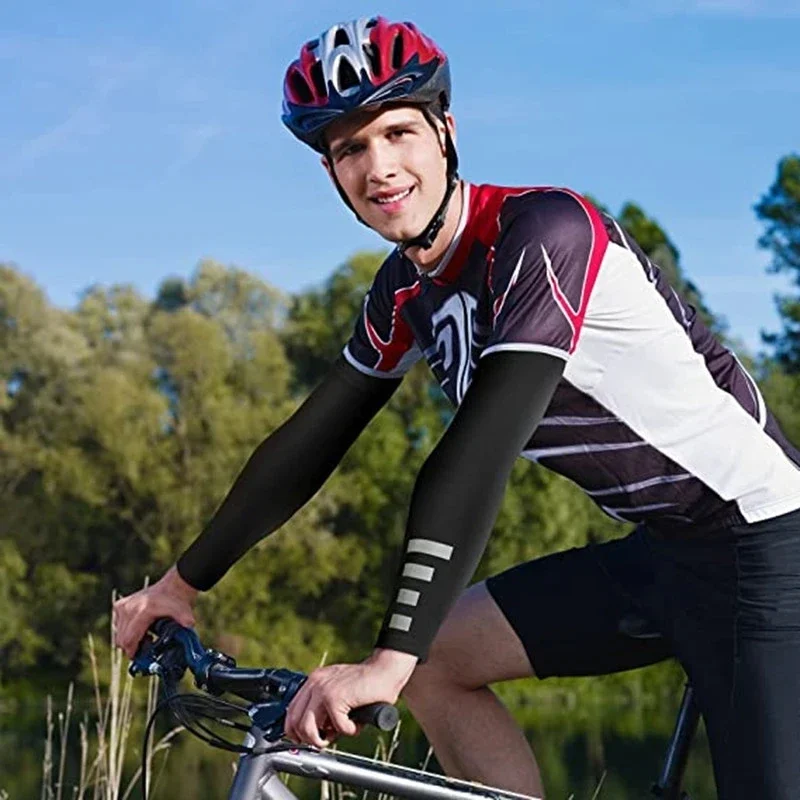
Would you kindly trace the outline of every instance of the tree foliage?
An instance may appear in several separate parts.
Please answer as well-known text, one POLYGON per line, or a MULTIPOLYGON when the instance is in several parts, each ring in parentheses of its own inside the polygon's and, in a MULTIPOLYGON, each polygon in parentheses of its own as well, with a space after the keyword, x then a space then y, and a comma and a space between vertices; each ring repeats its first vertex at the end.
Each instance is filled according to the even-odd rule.
MULTIPOLYGON (((112 589, 126 593, 159 576, 201 529, 258 443, 283 421, 324 374, 349 337, 383 253, 363 251, 341 264, 324 284, 290 298, 238 268, 203 260, 189 280, 167 278, 151 301, 127 285, 89 287, 71 312, 51 307, 41 290, 12 264, 0 265, 0 676, 5 680, 33 666, 42 674, 54 666, 79 675, 83 636, 106 625, 112 589)), ((214 590, 202 597, 199 612, 204 634, 243 659, 312 668, 321 656, 358 658, 373 642, 398 564, 409 502, 418 472, 454 413, 423 363, 411 370, 390 402, 349 451, 336 472, 307 507, 239 562, 214 590)), ((572 483, 522 460, 514 468, 494 532, 478 572, 479 578, 541 554, 622 534, 624 528, 603 515, 572 483)), ((663 229, 634 204, 626 204, 617 217, 715 330, 721 327, 679 265, 679 252, 663 229)), ((791 422, 793 385, 777 367, 767 378, 777 404, 791 422)))
MULTIPOLYGON (((3 378, 0 478, 4 490, 0 504, 3 546, 0 570, 9 580, 6 631, 26 631, 26 636, 7 634, 0 644, 0 668, 7 672, 31 657, 42 667, 65 665, 77 670, 84 635, 105 624, 112 588, 127 592, 139 587, 147 575, 158 576, 194 536, 222 498, 238 470, 257 444, 290 413, 296 402, 289 392, 291 371, 276 325, 286 308, 279 294, 252 275, 205 261, 177 294, 182 302, 165 303, 168 287, 151 304, 128 286, 87 289, 74 313, 52 309, 37 286, 8 264, 0 276, 0 374, 3 378)), ((292 522, 293 538, 287 531, 249 561, 251 608, 263 608, 274 594, 281 600, 272 616, 289 615, 292 590, 302 594, 313 583, 315 593, 340 574, 353 555, 352 543, 331 538, 321 521, 321 508, 330 503, 325 492, 315 507, 292 522), (292 581, 288 584, 279 567, 293 552, 292 581)), ((323 623, 293 611, 309 648, 304 658, 316 657, 331 637, 323 623)), ((237 630, 257 642, 260 627, 254 616, 237 630)), ((236 609, 232 598, 226 616, 209 616, 209 630, 219 630, 216 619, 230 622, 236 609)), ((232 594, 224 584, 218 598, 232 594)))
POLYGON ((726 321, 712 312, 703 299, 700 290, 686 275, 680 264, 680 253, 667 234, 655 220, 651 218, 637 205, 629 202, 624 205, 618 217, 619 222, 631 234, 653 263, 657 264, 671 285, 690 305, 694 307, 705 324, 718 335, 723 335, 727 327, 726 321))
MULTIPOLYGON (((766 226, 766 230, 759 240, 759 245, 772 253, 771 271, 790 274, 793 288, 800 289, 800 155, 792 154, 781 159, 778 165, 776 178, 772 185, 756 205, 755 210, 758 217, 766 226)), ((800 373, 800 292, 796 291, 792 294, 781 295, 776 298, 779 313, 783 323, 783 332, 765 336, 766 341, 774 346, 776 357, 784 367, 793 373, 800 373)))

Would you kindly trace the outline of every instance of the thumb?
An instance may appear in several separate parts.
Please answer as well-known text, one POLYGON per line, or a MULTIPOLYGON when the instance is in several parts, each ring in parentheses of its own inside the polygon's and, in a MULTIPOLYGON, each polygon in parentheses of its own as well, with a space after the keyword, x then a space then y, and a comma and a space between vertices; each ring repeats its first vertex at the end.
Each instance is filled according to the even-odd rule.
POLYGON ((354 736, 358 731, 358 726, 349 716, 349 712, 339 709, 328 709, 329 718, 332 725, 335 730, 347 736, 354 736))

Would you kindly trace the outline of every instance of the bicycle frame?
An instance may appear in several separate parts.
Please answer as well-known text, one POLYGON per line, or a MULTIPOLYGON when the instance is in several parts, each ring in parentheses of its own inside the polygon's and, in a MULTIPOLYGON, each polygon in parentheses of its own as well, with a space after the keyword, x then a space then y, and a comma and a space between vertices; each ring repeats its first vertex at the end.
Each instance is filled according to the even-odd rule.
MULTIPOLYGON (((194 630, 183 628, 173 621, 161 620, 153 632, 160 638, 136 656, 129 669, 132 675, 157 675, 174 689, 188 666, 194 674, 196 683, 201 689, 235 694, 251 703, 247 711, 251 719, 251 727, 245 738, 246 753, 241 757, 228 800, 298 800, 279 778, 279 774, 291 774, 414 800, 541 800, 536 798, 345 753, 319 750, 278 741, 283 733, 282 718, 288 704, 305 679, 304 674, 282 669, 241 669, 227 655, 203 648, 194 630)), ((687 685, 676 724, 658 780, 652 787, 651 794, 663 800, 689 800, 681 788, 689 750, 700 717, 691 686, 687 685)), ((397 722, 396 709, 379 703, 357 709, 366 721, 387 731, 397 722), (385 711, 393 712, 387 720, 385 711)), ((658 635, 647 628, 646 620, 630 616, 621 632, 633 638, 652 638, 658 635)))
MULTIPOLYGON (((413 800, 540 800, 528 796, 454 779, 351 754, 299 747, 241 756, 228 800, 298 800, 280 778, 279 774, 290 774, 384 793, 413 800)), ((259 729, 254 727, 246 738, 247 745, 258 749, 270 746, 259 729)))

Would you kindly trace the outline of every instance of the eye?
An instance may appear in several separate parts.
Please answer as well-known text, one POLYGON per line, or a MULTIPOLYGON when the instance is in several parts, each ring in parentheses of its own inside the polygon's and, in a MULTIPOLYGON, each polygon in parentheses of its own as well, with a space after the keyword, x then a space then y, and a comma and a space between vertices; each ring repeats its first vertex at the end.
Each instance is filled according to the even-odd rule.
POLYGON ((346 157, 354 155, 363 150, 363 145, 356 143, 348 145, 341 149, 336 153, 335 160, 339 161, 346 157))

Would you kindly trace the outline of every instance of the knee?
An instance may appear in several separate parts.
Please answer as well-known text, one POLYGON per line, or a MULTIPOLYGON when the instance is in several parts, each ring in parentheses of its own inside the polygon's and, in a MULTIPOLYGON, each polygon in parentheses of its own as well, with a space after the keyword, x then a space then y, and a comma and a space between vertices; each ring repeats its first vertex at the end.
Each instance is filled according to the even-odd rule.
POLYGON ((440 641, 435 641, 425 662, 417 665, 409 681, 403 690, 402 694, 412 713, 416 713, 430 703, 439 703, 444 695, 459 692, 470 691, 477 688, 466 681, 465 670, 459 666, 457 658, 453 658, 452 650, 448 648, 440 641))
POLYGON ((441 698, 442 692, 447 690, 448 684, 448 677, 446 672, 427 661, 423 664, 418 664, 410 679, 402 691, 402 695, 412 714, 416 717, 423 714, 426 707, 436 702, 436 698, 441 698))

